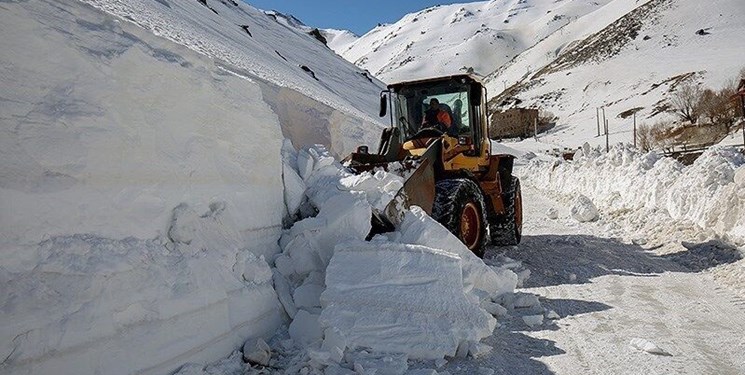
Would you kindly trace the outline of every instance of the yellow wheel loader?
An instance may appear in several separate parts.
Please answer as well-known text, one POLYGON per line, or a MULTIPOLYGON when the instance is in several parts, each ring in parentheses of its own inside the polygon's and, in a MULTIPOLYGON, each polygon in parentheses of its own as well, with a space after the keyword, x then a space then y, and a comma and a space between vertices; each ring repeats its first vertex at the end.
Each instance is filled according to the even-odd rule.
POLYGON ((486 89, 478 79, 468 74, 391 84, 380 94, 380 117, 390 113, 391 126, 383 131, 377 153, 370 153, 367 146, 361 146, 343 161, 354 173, 361 173, 379 168, 400 173, 405 177, 404 185, 382 212, 374 211, 372 235, 394 230, 401 221, 405 210, 414 205, 420 207, 454 234, 476 255, 483 256, 485 245, 489 242, 495 245, 516 245, 521 241, 522 221, 522 207, 520 182, 512 173, 514 159, 512 155, 492 155, 488 131, 488 119, 486 107, 486 89))

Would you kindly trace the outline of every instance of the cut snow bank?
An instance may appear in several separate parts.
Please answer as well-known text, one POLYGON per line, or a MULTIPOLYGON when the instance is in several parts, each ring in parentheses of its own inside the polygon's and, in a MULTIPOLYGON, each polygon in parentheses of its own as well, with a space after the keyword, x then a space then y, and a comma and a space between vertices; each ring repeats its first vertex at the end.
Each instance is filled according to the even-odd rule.
POLYGON ((204 56, 78 2, 36 1, 4 4, 0 17, 1 40, 0 77, 4 89, 0 103, 0 257, 0 356, 3 360, 0 372, 24 374, 66 373, 89 374, 169 373, 186 361, 212 361, 241 346, 246 338, 271 334, 281 323, 282 314, 268 261, 278 250, 284 207, 298 205, 296 194, 282 195, 282 127, 258 83, 229 73, 204 56))
MULTIPOLYGON (((482 303, 492 304, 506 293, 513 293, 518 277, 510 270, 487 266, 446 229, 417 207, 411 209, 396 232, 376 236, 369 242, 363 241, 370 231, 372 210, 386 205, 402 185, 402 177, 381 170, 355 175, 348 173, 322 146, 301 150, 295 155, 286 155, 284 160, 294 160, 306 187, 307 204, 319 210, 317 215, 297 222, 279 240, 284 252, 273 259, 276 267, 274 279, 279 298, 289 316, 294 318, 289 327, 290 337, 308 351, 315 366, 353 366, 343 360, 358 349, 367 348, 375 352, 404 354, 405 358, 436 359, 477 348, 481 339, 492 334, 496 319, 481 307, 482 303)), ((285 152, 292 152, 292 147, 285 147, 285 152)))
POLYGON ((521 178, 534 186, 569 195, 584 194, 602 210, 652 210, 664 213, 674 219, 687 220, 739 244, 745 243, 745 157, 733 148, 715 147, 708 150, 691 165, 687 167, 670 158, 661 157, 655 153, 643 154, 628 146, 617 146, 608 153, 604 153, 585 145, 571 161, 558 160, 550 162, 535 160, 521 170, 521 178))

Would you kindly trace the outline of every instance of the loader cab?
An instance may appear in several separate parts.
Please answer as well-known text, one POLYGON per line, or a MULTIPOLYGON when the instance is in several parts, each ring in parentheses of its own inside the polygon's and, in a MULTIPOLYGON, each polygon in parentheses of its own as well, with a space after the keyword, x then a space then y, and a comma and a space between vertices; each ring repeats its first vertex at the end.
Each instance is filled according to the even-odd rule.
POLYGON ((401 144, 420 139, 429 139, 444 135, 454 139, 451 143, 460 145, 464 154, 470 156, 478 156, 488 152, 489 145, 486 134, 487 118, 485 110, 486 94, 484 87, 476 78, 468 75, 460 75, 433 79, 391 84, 381 97, 381 115, 387 113, 386 107, 390 107, 391 126, 398 129, 401 144), (439 110, 446 113, 450 120, 449 126, 434 127, 426 121, 427 111, 432 109, 433 100, 439 103, 439 110))

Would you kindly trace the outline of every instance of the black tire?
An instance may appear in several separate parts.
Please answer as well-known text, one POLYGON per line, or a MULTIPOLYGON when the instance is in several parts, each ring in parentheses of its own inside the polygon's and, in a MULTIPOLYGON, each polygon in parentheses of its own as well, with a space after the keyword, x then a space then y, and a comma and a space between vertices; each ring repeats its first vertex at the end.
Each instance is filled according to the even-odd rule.
POLYGON ((505 211, 503 215, 498 215, 490 226, 490 231, 492 244, 498 246, 514 246, 520 243, 522 235, 522 201, 520 183, 518 177, 512 177, 508 190, 504 195, 505 211))
POLYGON ((432 213, 432 217, 440 223, 463 242, 471 251, 479 257, 483 257, 487 236, 487 219, 483 195, 477 184, 469 179, 449 179, 436 182, 436 193, 432 213))

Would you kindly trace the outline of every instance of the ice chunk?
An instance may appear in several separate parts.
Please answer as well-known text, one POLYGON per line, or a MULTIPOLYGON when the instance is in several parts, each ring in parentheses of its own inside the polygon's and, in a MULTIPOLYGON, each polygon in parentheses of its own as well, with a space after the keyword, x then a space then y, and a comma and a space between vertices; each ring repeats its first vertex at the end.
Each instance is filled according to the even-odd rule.
POLYGON ((588 222, 596 220, 598 217, 598 213, 597 209, 592 201, 587 197, 583 195, 578 195, 573 202, 571 209, 571 214, 574 219, 580 222, 588 222))
POLYGON ((298 310, 298 311, 289 327, 289 333, 291 338, 300 343, 306 345, 319 341, 324 337, 318 321, 318 315, 312 314, 304 310, 298 310))
POLYGON ((660 348, 655 344, 647 340, 640 338, 633 338, 630 342, 630 346, 635 349, 646 352, 652 354, 666 356, 672 356, 671 354, 664 350, 660 348))
POLYGON ((559 215, 558 211, 557 209, 552 207, 553 208, 549 208, 546 212, 546 215, 548 218, 553 220, 558 219, 559 215))
POLYGON ((552 320, 560 319, 560 317, 558 313, 557 313, 553 310, 549 310, 546 314, 546 318, 552 320))

